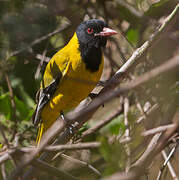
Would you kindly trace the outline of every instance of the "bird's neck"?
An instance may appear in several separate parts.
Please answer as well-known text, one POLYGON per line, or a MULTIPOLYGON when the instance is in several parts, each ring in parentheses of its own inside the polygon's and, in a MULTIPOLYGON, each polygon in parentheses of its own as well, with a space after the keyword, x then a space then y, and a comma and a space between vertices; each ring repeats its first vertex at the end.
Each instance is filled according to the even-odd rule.
POLYGON ((91 47, 89 47, 81 43, 80 42, 79 48, 81 55, 82 59, 86 66, 86 69, 92 72, 95 72, 99 70, 99 67, 102 61, 102 53, 101 48, 91 47))
POLYGON ((84 44, 78 41, 78 39, 76 34, 76 32, 70 41, 69 44, 73 46, 74 48, 74 44, 77 44, 76 49, 77 47, 80 51, 81 57, 86 66, 86 69, 92 72, 95 72, 99 70, 100 65, 102 62, 102 54, 101 47, 96 48, 96 47, 93 46, 91 47, 86 44, 84 44))

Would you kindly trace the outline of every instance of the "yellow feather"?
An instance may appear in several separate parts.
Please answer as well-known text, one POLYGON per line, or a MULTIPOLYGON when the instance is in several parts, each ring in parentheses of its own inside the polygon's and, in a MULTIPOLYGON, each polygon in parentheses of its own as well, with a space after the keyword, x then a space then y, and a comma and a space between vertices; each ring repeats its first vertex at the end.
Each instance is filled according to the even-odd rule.
POLYGON ((46 68, 44 75, 44 86, 46 87, 53 81, 56 74, 59 70, 62 74, 62 77, 56 91, 50 101, 46 104, 42 110, 41 114, 42 122, 41 126, 40 131, 37 138, 38 143, 39 143, 43 133, 46 131, 59 116, 61 111, 69 110, 77 106, 81 101, 87 97, 94 88, 100 79, 102 73, 103 67, 103 56, 102 59, 102 63, 101 63, 98 71, 94 72, 87 70, 81 56, 79 49, 79 45, 76 33, 74 35, 67 45, 53 56, 46 68))
POLYGON ((45 124, 41 123, 39 128, 37 137, 36 142, 37 146, 39 146, 42 136, 44 129, 44 125, 45 124))

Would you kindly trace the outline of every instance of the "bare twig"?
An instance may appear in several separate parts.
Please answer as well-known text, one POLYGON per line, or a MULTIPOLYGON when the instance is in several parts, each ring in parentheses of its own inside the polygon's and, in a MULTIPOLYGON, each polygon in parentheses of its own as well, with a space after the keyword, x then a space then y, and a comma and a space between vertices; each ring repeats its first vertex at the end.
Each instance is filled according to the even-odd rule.
MULTIPOLYGON (((124 99, 124 122, 126 129, 124 134, 124 138, 129 139, 130 137, 130 129, 128 120, 129 106, 129 100, 126 96, 124 99)), ((131 164, 130 155, 131 153, 130 148, 128 144, 128 143, 127 141, 124 145, 126 152, 127 157, 126 168, 126 172, 130 171, 129 170, 130 164, 131 164)))
POLYGON ((154 104, 146 113, 145 111, 145 115, 142 115, 136 122, 136 123, 140 123, 149 115, 153 112, 157 110, 159 107, 159 105, 158 104, 154 104))
POLYGON ((88 167, 89 169, 93 171, 96 175, 101 176, 101 174, 98 170, 88 163, 77 159, 71 157, 64 154, 61 154, 61 156, 65 158, 66 159, 67 159, 72 162, 80 164, 80 165, 88 167))
POLYGON ((168 125, 160 126, 146 131, 142 133, 142 136, 147 136, 156 134, 167 130, 168 129, 175 127, 175 125, 174 124, 170 124, 168 125))
POLYGON ((78 179, 68 173, 60 170, 58 168, 54 167, 43 161, 39 160, 37 161, 33 161, 32 164, 33 166, 40 170, 42 170, 47 173, 52 175, 53 176, 57 177, 61 179, 70 180, 76 180, 78 179))
POLYGON ((157 180, 161 180, 162 176, 162 174, 166 166, 168 166, 169 172, 170 170, 171 175, 174 180, 178 180, 177 176, 169 160, 170 160, 170 159, 174 153, 176 149, 177 145, 175 145, 172 149, 169 155, 168 154, 168 158, 166 153, 164 149, 162 152, 162 156, 164 157, 165 161, 158 174, 157 179, 157 180))
POLYGON ((45 57, 47 52, 47 48, 48 42, 45 49, 43 52, 42 57, 36 71, 35 75, 35 79, 38 79, 39 77, 40 71, 43 64, 46 58, 47 57, 45 57))
MULTIPOLYGON (((51 152, 55 152, 65 150, 78 150, 89 149, 96 148, 100 147, 101 143, 99 142, 91 142, 87 143, 81 143, 73 144, 59 145, 47 146, 42 150, 44 151, 51 152)), ((34 149, 37 147, 31 147, 33 148, 26 147, 28 148, 21 148, 20 150, 27 153, 28 151, 28 153, 34 151, 34 149)))
POLYGON ((8 179, 7 178, 6 169, 5 170, 5 166, 4 162, 1 166, 1 172, 3 179, 4 180, 8 179))
POLYGON ((98 123, 93 127, 89 128, 89 129, 82 133, 82 135, 80 139, 88 136, 98 131, 107 124, 111 122, 114 118, 118 116, 123 112, 123 109, 120 105, 119 108, 118 108, 107 117, 105 117, 107 118, 103 120, 98 123))

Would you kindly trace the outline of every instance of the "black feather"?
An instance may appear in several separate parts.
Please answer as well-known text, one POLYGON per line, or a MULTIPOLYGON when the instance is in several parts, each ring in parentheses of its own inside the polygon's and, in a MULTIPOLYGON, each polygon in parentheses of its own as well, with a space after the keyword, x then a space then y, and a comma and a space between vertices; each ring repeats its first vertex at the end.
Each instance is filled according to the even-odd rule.
POLYGON ((94 36, 95 33, 98 33, 102 31, 104 27, 108 27, 108 26, 104 21, 95 19, 91 19, 93 20, 89 20, 82 23, 78 26, 77 31, 76 31, 79 43, 79 49, 81 54, 82 60, 83 60, 85 64, 87 69, 92 72, 94 72, 98 70, 101 63, 102 57, 102 52, 101 47, 103 47, 106 45, 107 39, 106 37, 94 36), (92 28, 93 29, 93 33, 89 34, 87 32, 88 28, 92 28))
POLYGON ((41 90, 40 91, 38 104, 34 113, 32 117, 33 124, 36 126, 37 125, 38 125, 41 119, 41 112, 43 108, 49 101, 54 94, 59 83, 62 77, 62 73, 60 72, 57 76, 55 80, 48 86, 45 88, 41 90))

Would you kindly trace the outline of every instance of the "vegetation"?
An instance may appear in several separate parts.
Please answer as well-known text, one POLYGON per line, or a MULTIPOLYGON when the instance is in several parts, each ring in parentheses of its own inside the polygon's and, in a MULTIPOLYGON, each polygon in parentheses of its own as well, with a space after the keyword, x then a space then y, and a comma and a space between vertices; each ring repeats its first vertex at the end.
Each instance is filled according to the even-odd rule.
POLYGON ((169 180, 179 178, 179 170, 177 166, 179 159, 177 155, 179 120, 179 19, 179 6, 177 0, 138 0, 134 1, 130 0, 55 0, 5 0, 0 2, 0 162, 1 166, 0 179, 6 180, 19 178, 24 179, 101 179, 105 180, 112 179, 148 179, 162 179, 169 180), (54 126, 53 135, 47 137, 40 147, 36 148, 36 140, 37 130, 30 121, 35 108, 35 94, 38 89, 46 65, 51 57, 69 41, 78 25, 85 19, 96 18, 103 19, 120 34, 109 39, 107 46, 104 50, 105 65, 101 84, 105 86, 97 86, 94 92, 98 93, 98 97, 92 100, 88 98, 74 111, 65 115, 69 121, 75 124, 73 135, 69 131, 68 125, 61 124, 54 126), (55 146, 48 144, 52 136, 59 139, 55 146), (164 162, 169 156, 167 167, 164 162))

